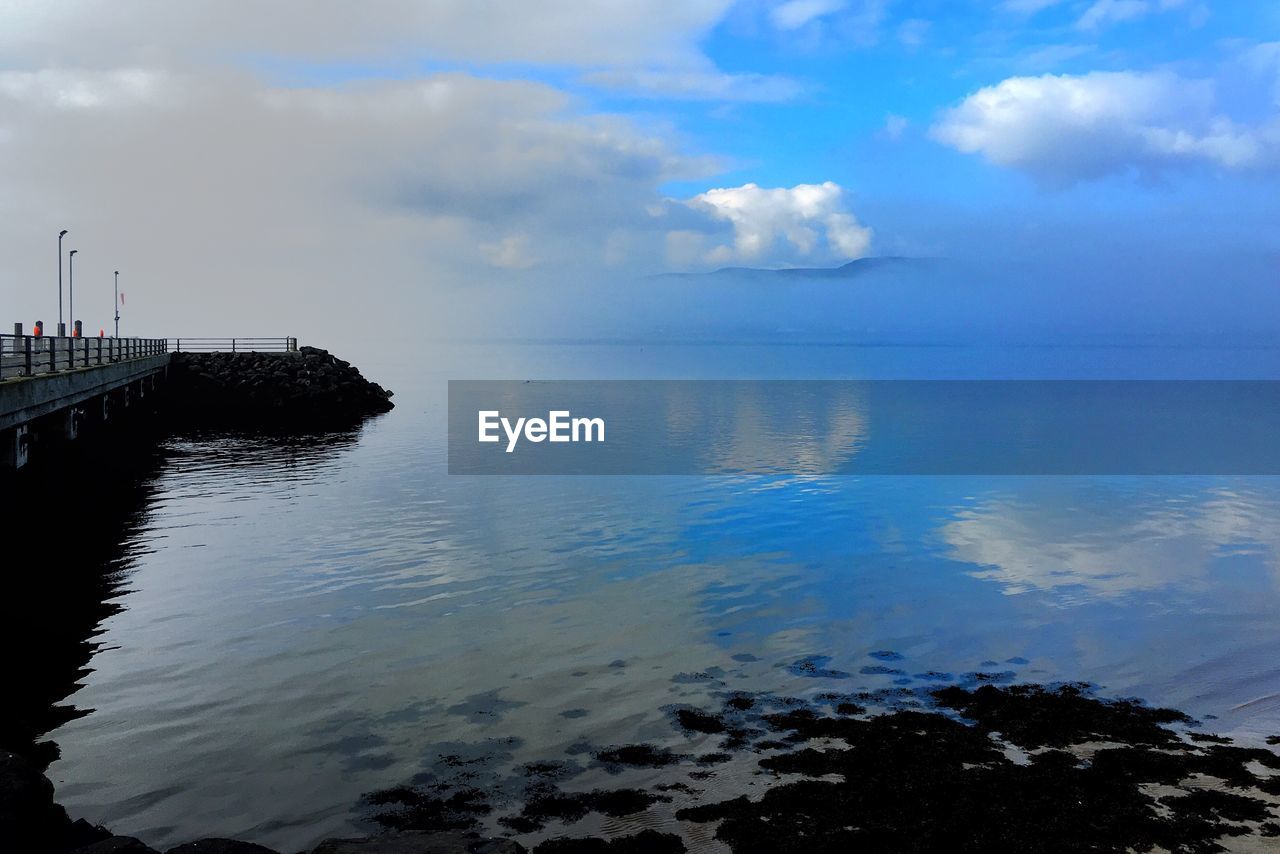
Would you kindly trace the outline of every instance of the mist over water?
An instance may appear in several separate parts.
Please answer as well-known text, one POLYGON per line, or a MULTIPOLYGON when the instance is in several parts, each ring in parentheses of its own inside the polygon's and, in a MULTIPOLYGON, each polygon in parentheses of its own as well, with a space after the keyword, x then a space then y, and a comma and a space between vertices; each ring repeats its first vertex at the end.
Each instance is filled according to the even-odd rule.
POLYGON ((614 744, 671 737, 662 706, 698 700, 723 687, 810 696, 823 690, 929 684, 929 672, 1040 681, 1088 679, 1110 695, 1132 695, 1216 718, 1215 729, 1254 738, 1280 730, 1280 646, 1272 625, 1280 600, 1280 481, 1264 477, 452 477, 446 474, 446 382, 458 378, 1074 376, 1280 376, 1278 352, 1264 348, 1009 348, 697 345, 637 342, 457 345, 429 368, 387 352, 360 364, 365 374, 396 390, 397 409, 349 434, 284 441, 244 436, 167 439, 133 526, 124 529, 125 576, 72 705, 86 713, 51 732, 63 755, 48 771, 69 811, 161 847, 217 832, 295 851, 328 836, 369 829, 361 795, 408 781, 460 745, 496 742, 517 761, 562 757, 574 743, 614 744), (816 654, 831 678, 816 678, 788 665, 816 654), (903 656, 888 667, 868 654, 886 649, 903 656))
MULTIPOLYGON (((381 412, 386 398, 347 372, 395 390, 395 408, 352 429, 310 435, 174 431, 132 403, 128 430, 88 429, 73 443, 79 404, 37 422, 24 471, 0 471, 0 523, 7 526, 1 646, 19 695, 0 702, 0 752, 17 751, 45 772, 71 817, 165 848, 221 835, 289 851, 397 825, 377 819, 375 794, 472 786, 483 832, 541 840, 508 813, 515 797, 680 792, 703 806, 789 785, 766 764, 788 738, 766 718, 820 707, 840 717, 857 744, 817 770, 779 809, 738 814, 747 846, 825 838, 1212 848, 1212 831, 1280 831, 1238 792, 1241 781, 1279 787, 1236 748, 1280 736, 1280 4, 1180 0, 634 0, 631 2, 0 2, 0 303, 6 328, 81 324, 92 335, 280 338, 322 349, 284 370, 176 359, 168 399, 204 428, 226 409, 293 425, 352 405, 352 389, 381 412), (647 446, 656 475, 455 476, 450 383, 502 380, 511 406, 560 411, 556 381, 606 381, 647 446), (1100 761, 1095 727, 1076 741, 1007 739, 1019 709, 1043 732, 1104 707, 1071 689, 998 694, 991 716, 971 727, 935 714, 931 729, 896 716, 885 697, 908 695, 929 705, 938 687, 1091 682, 1101 698, 1129 695, 1203 719, 1100 761), (642 743, 688 752, 661 777, 654 767, 600 767, 608 748, 642 743), (1112 397, 1058 397, 1060 380, 1251 381, 1115 384, 1112 397), (683 724, 673 703, 719 709, 723 741, 683 724), (741 380, 664 397, 613 381, 741 380), (854 768, 821 811, 808 809, 809 782, 854 768), (939 381, 931 399, 858 381, 939 381), (1189 460, 1160 476, 1124 475, 1154 461, 1189 460), (1177 775, 1159 753, 1174 742, 1188 749, 1177 775), (1105 838, 1113 828, 1148 823, 1149 837, 1105 838), (949 750, 930 735, 950 728, 968 750, 949 750), (993 396, 954 381, 1000 381, 993 396)), ((605 809, 548 831, 618 837, 641 828, 677 831, 695 852, 723 852, 733 817, 675 819, 682 794, 617 817, 605 809)))
MULTIPOLYGON (((742 343, 909 346, 926 355, 929 347, 962 345, 973 349, 958 366, 945 359, 927 359, 914 365, 924 379, 965 366, 988 378, 1006 378, 1009 371, 1023 371, 1017 360, 998 357, 995 363, 968 364, 972 355, 1016 345, 1246 348, 1272 346, 1280 329, 1280 289, 1276 285, 1277 255, 1244 251, 1229 258, 1190 251, 1173 252, 1146 243, 1119 250, 1111 242, 1073 247, 1034 245, 1002 247, 999 253, 930 258, 869 258, 841 268, 764 270, 730 268, 708 273, 637 277, 588 274, 568 270, 547 280, 510 282, 497 278, 437 294, 420 327, 444 338, 659 342, 730 346, 724 353, 696 360, 691 376, 709 359, 731 363, 742 343)), ((823 376, 913 365, 897 360, 838 359, 817 365, 823 376)), ((1069 360, 1083 378, 1102 378, 1111 374, 1081 351, 1069 360)), ((1177 357, 1164 356, 1167 378, 1188 378, 1177 357)), ((738 364, 739 376, 759 378, 749 365, 738 364)))

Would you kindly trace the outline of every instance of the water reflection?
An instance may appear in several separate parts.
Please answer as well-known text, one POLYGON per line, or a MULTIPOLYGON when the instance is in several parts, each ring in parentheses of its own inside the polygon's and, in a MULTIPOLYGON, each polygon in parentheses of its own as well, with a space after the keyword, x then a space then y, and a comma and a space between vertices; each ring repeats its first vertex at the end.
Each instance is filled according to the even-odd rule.
POLYGON ((1264 589, 1280 581, 1280 506, 1274 493, 1243 483, 1187 481, 1183 490, 1168 490, 1168 482, 1155 489, 1149 483, 1074 479, 1041 482, 1017 493, 992 495, 961 511, 939 531, 956 559, 979 566, 971 575, 1000 583, 1010 595, 1036 590, 1052 593, 1062 602, 1117 598, 1164 589, 1213 597, 1216 588, 1246 567, 1269 570, 1255 579, 1264 589))
POLYGON ((837 471, 856 456, 867 438, 867 417, 865 395, 860 387, 844 383, 767 384, 737 383, 724 387, 730 398, 728 405, 709 412, 706 400, 673 400, 667 417, 671 434, 697 436, 707 456, 701 467, 710 472, 728 473, 748 471, 810 476, 837 471))
POLYGON ((15 533, 10 542, 22 559, 6 576, 5 614, 0 639, 4 649, 14 651, 10 676, 21 689, 11 692, 0 708, 0 748, 24 755, 43 767, 59 757, 58 744, 43 737, 68 722, 90 714, 94 709, 78 704, 76 695, 95 671, 88 663, 109 644, 102 624, 127 609, 137 565, 162 546, 150 528, 153 517, 166 503, 184 498, 184 492, 160 489, 161 477, 181 473, 194 494, 201 494, 201 475, 211 470, 232 471, 251 488, 260 489, 265 481, 282 488, 324 475, 342 450, 357 441, 358 431, 322 436, 242 435, 170 440, 142 431, 130 438, 119 436, 66 449, 58 463, 35 464, 19 473, 8 472, 0 486, 7 494, 21 496, 6 513, 6 529, 15 533), (65 528, 65 539, 53 542, 43 538, 65 528))
MULTIPOLYGON (((794 663, 806 660, 850 689, 930 682, 929 672, 1017 671, 1022 679, 1092 679, 1109 691, 1220 716, 1228 727, 1280 731, 1280 707, 1256 701, 1280 690, 1280 641, 1274 630, 1280 482, 1270 478, 684 477, 590 478, 470 478, 445 475, 444 375, 419 382, 388 377, 399 393, 396 411, 332 442, 189 437, 169 443, 119 551, 128 555, 128 608, 107 618, 76 705, 97 710, 57 729, 64 757, 50 768, 68 809, 161 848, 211 833, 245 837, 288 851, 354 831, 361 794, 401 782, 437 765, 441 745, 499 740, 514 762, 562 755, 580 741, 609 744, 669 735, 663 704, 695 701, 721 683, 804 696, 824 687, 794 663)), ((849 399, 818 421, 790 426, 807 436, 782 465, 830 464, 863 436, 861 400, 849 399)), ((751 396, 733 401, 741 428, 718 446, 726 469, 759 456, 759 437, 787 413, 776 401, 751 396)))
POLYGON ((42 768, 58 757, 58 746, 42 737, 54 729, 91 711, 68 701, 92 671, 87 663, 102 646, 100 623, 122 609, 131 571, 146 550, 139 542, 154 495, 154 478, 164 463, 164 454, 143 444, 99 459, 88 457, 74 458, 69 469, 26 471, 20 478, 10 471, 0 483, 3 493, 21 498, 5 505, 6 544, 12 558, 5 573, 4 618, 0 620, 0 642, 5 650, 11 689, 0 707, 0 748, 23 755, 42 768))

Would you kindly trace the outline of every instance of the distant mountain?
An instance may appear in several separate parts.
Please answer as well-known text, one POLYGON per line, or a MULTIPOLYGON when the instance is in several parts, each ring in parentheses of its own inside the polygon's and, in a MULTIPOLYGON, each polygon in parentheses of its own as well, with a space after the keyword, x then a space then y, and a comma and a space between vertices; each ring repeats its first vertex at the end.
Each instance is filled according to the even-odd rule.
POLYGON ((787 268, 773 269, 742 267, 727 267, 704 273, 673 273, 663 274, 658 278, 697 279, 733 279, 759 281, 776 280, 843 280, 857 278, 871 272, 891 268, 904 270, 919 270, 938 265, 938 259, 904 257, 900 256, 879 256, 857 259, 837 267, 825 268, 787 268))

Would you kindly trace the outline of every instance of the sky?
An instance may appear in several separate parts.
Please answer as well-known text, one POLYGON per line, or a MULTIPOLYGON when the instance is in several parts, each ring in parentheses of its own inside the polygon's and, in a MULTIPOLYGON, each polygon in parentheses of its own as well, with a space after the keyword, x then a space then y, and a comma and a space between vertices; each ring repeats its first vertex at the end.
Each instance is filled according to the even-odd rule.
MULTIPOLYGON (((1028 314, 1091 305, 1133 285, 1141 307, 1194 320, 1215 299, 1227 326, 1274 309, 1280 245, 1280 3, 1191 0, 797 0, 254 0, 5 0, 0 9, 0 302, 12 321, 57 321, 57 232, 76 254, 76 312, 91 333, 110 326, 113 270, 121 270, 122 333, 161 335, 296 335, 307 341, 376 330, 455 334, 544 329, 567 308, 626 305, 656 274, 750 267, 832 266, 877 254, 960 259, 1011 271, 1005 289, 1043 289, 1047 299, 1026 301, 1028 314)), ((699 280, 656 287, 651 313, 672 309, 699 280)), ((573 322, 590 328, 592 311, 577 310, 573 322)))

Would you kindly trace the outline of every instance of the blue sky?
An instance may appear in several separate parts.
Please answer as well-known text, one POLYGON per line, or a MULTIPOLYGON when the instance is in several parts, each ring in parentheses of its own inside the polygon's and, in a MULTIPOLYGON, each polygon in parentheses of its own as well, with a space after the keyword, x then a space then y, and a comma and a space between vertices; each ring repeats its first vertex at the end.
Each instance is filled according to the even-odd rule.
POLYGON ((1230 257, 1276 254, 1280 165, 1280 4, 1189 0, 588 0, 382 0, 317 7, 303 0, 261 0, 250 15, 234 3, 154 0, 14 0, 0 9, 0 168, 12 227, 0 236, 0 292, 20 317, 49 311, 25 283, 48 276, 48 234, 70 228, 86 277, 126 269, 141 312, 183 310, 229 323, 237 298, 253 299, 265 323, 305 307, 318 318, 361 312, 440 315, 442 307, 481 302, 482 283, 549 289, 656 273, 734 266, 830 266, 868 255, 903 254, 1037 262, 1053 268, 1092 254, 1178 269, 1188 254, 1231 271, 1230 257))
POLYGON ((583 110, 615 113, 676 133, 683 143, 718 160, 714 175, 665 182, 660 189, 674 197, 691 197, 714 185, 730 187, 752 182, 772 188, 833 181, 888 223, 878 242, 886 252, 949 251, 946 237, 928 239, 902 220, 923 210, 945 235, 949 217, 961 222, 979 211, 999 220, 1100 224, 1107 232, 1119 221, 1156 220, 1158 229, 1186 229, 1225 247, 1270 248, 1269 219, 1276 214, 1274 173, 1266 169, 1227 170, 1214 163, 1169 164, 1149 173, 1131 163, 1100 179, 1046 183, 942 144, 930 134, 941 113, 979 90, 1016 77, 1081 76, 1096 72, 1163 73, 1214 85, 1215 108, 1243 122, 1273 123, 1280 103, 1280 60, 1249 64, 1241 56, 1280 37, 1280 6, 1258 3, 1210 3, 1191 0, 1010 0, 1002 2, 878 2, 799 0, 795 2, 734 4, 696 43, 712 74, 754 79, 744 93, 720 97, 694 91, 675 96, 661 89, 612 88, 581 67, 520 62, 458 62, 438 57, 326 64, 256 55, 244 61, 283 85, 308 86, 456 71, 489 78, 539 80, 577 97, 583 110), (787 27, 778 26, 779 12, 799 8, 787 27))

